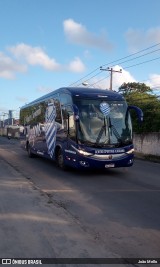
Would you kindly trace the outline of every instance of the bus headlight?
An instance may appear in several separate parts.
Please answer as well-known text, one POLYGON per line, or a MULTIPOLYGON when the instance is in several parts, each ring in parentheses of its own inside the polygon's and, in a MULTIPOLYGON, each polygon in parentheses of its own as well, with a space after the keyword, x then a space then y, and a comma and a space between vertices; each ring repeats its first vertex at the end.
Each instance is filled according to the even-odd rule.
POLYGON ((94 154, 89 152, 88 152, 81 149, 78 149, 72 145, 71 145, 74 150, 80 154, 84 156, 91 156, 94 154))
POLYGON ((135 149, 132 149, 126 152, 128 154, 133 154, 134 150, 135 149))
POLYGON ((82 155, 86 156, 90 156, 94 154, 81 150, 78 150, 78 152, 82 155))

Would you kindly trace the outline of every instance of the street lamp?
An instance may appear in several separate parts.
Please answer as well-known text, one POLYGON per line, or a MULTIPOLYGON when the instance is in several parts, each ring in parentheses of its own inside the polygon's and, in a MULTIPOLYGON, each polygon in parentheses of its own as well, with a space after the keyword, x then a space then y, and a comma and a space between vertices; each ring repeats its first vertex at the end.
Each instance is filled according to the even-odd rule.
POLYGON ((83 82, 82 84, 83 86, 87 86, 90 85, 86 82, 83 82))

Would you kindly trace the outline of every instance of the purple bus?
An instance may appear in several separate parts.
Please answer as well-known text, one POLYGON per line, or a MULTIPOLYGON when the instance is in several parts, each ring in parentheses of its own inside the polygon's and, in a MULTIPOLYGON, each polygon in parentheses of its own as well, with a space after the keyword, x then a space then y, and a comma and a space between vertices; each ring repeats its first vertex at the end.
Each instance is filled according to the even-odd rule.
POLYGON ((70 166, 79 169, 92 169, 97 168, 104 169, 108 168, 127 167, 132 166, 134 158, 134 151, 132 135, 132 126, 130 114, 130 109, 134 109, 140 122, 143 120, 143 113, 141 109, 135 106, 128 106, 123 96, 116 92, 108 90, 91 88, 68 87, 58 89, 23 106, 20 111, 20 121, 24 128, 23 134, 21 137, 21 146, 27 150, 29 158, 38 155, 56 161, 59 167, 64 169, 70 166))

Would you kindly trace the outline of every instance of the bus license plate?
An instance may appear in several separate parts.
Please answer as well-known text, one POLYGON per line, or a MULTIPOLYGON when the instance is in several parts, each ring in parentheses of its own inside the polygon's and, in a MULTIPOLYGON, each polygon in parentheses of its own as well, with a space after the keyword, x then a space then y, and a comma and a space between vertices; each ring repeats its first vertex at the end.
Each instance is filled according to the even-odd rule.
POLYGON ((105 168, 114 168, 115 166, 116 165, 112 163, 111 164, 107 164, 106 163, 105 168))

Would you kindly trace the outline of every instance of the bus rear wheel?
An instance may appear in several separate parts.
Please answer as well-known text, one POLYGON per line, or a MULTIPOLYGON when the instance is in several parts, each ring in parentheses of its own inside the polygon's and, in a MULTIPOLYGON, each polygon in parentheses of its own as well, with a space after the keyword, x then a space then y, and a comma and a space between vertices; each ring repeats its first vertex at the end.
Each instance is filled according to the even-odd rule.
POLYGON ((66 166, 64 162, 64 158, 63 154, 62 149, 59 149, 57 155, 57 163, 58 165, 61 169, 66 170, 66 166))

